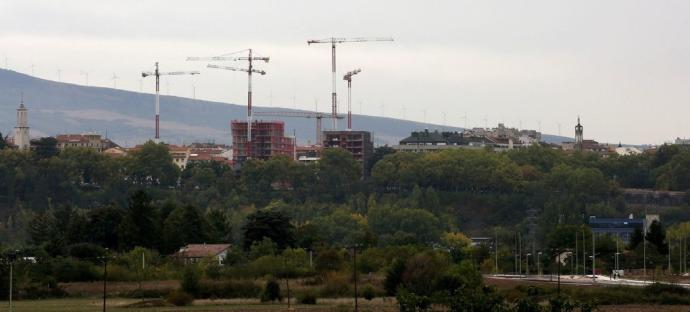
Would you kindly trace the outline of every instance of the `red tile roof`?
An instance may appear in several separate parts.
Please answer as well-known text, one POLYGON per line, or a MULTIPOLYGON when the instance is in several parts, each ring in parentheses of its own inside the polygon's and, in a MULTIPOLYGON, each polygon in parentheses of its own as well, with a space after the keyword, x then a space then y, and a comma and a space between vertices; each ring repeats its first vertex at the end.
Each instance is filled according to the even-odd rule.
POLYGON ((184 258, 202 258, 212 256, 217 256, 231 247, 231 244, 189 244, 181 248, 176 254, 178 256, 184 258))

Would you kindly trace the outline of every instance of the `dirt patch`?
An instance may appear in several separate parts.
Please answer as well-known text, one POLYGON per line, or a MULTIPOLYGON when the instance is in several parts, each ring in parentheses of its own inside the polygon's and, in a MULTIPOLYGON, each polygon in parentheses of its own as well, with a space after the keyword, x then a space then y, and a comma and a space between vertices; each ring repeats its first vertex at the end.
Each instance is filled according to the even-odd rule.
MULTIPOLYGON (((76 296, 93 296, 102 294, 103 290, 103 282, 73 282, 71 283, 61 283, 60 287, 64 289, 69 295, 76 296)), ((141 287, 144 290, 154 290, 169 291, 179 288, 179 281, 175 280, 167 280, 163 281, 148 281, 142 282, 141 287)), ((139 282, 107 282, 107 292, 110 295, 134 291, 139 289, 139 282)))

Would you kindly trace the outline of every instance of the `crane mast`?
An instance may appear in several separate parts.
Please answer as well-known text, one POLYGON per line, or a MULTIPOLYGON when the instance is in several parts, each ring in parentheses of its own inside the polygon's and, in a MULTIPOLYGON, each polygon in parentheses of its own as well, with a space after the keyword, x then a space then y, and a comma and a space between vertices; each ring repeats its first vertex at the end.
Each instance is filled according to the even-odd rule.
POLYGON ((327 39, 315 40, 307 40, 308 45, 320 43, 330 43, 331 45, 332 63, 331 61, 332 75, 332 92, 331 96, 332 100, 333 129, 333 130, 337 130, 337 118, 334 118, 338 115, 337 104, 336 79, 336 44, 344 43, 349 42, 366 42, 389 41, 393 41, 393 39, 388 37, 384 38, 385 37, 366 38, 362 37, 352 38, 340 38, 332 37, 327 39))
POLYGON ((268 63, 271 57, 255 56, 253 54, 253 49, 248 49, 239 52, 248 52, 248 56, 232 57, 227 56, 203 57, 187 57, 188 61, 248 61, 248 68, 241 68, 225 66, 220 66, 211 64, 207 65, 208 68, 223 69, 225 70, 247 72, 248 76, 247 110, 247 139, 246 144, 247 158, 251 158, 252 126, 252 121, 253 117, 252 110, 252 74, 257 73, 261 75, 265 75, 266 71, 254 69, 253 61, 263 61, 268 63))
POLYGON ((155 76, 155 92, 156 90, 155 99, 155 137, 154 141, 159 144, 160 138, 160 132, 159 128, 160 118, 160 101, 159 97, 160 89, 160 75, 194 75, 201 74, 197 71, 186 71, 164 72, 159 72, 159 63, 155 61, 155 68, 153 72, 142 72, 142 77, 155 76))
POLYGON ((352 77, 357 74, 361 72, 361 69, 356 69, 354 70, 346 73, 343 78, 348 84, 348 101, 347 99, 348 109, 347 130, 350 131, 352 130, 352 124, 351 103, 351 87, 352 77))

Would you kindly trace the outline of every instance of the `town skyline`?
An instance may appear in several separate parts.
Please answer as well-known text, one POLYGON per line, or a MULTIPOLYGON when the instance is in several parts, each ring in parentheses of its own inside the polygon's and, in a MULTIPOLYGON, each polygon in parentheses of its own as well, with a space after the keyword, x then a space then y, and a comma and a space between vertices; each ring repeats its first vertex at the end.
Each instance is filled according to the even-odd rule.
POLYGON ((658 144, 690 136, 690 127, 683 118, 689 112, 687 86, 690 80, 685 74, 690 67, 686 57, 690 48, 682 39, 687 30, 684 13, 689 5, 680 1, 659 4, 621 2, 564 4, 536 1, 525 5, 490 2, 479 4, 440 2, 420 10, 421 3, 399 2, 392 15, 389 4, 356 2, 334 11, 329 4, 307 1, 285 4, 261 1, 238 9, 256 13, 256 18, 234 14, 232 19, 226 19, 224 3, 210 3, 219 10, 207 10, 206 6, 177 3, 169 8, 158 2, 135 3, 131 2, 98 4, 82 2, 34 4, 11 1, 3 3, 0 15, 7 24, 0 32, 4 45, 0 52, 0 66, 50 80, 153 93, 153 82, 146 79, 140 82, 139 72, 153 69, 153 62, 160 61, 162 70, 202 70, 201 76, 162 80, 161 93, 199 99, 245 104, 246 82, 243 75, 207 70, 204 63, 185 62, 187 56, 212 56, 249 48, 271 57, 271 62, 260 66, 269 73, 255 80, 255 105, 313 110, 317 101, 320 112, 330 110, 329 47, 307 47, 306 40, 338 36, 390 36, 396 39, 393 43, 347 44, 338 47, 338 90, 341 114, 345 114, 344 99, 346 88, 340 77, 348 70, 363 68, 353 84, 353 113, 375 115, 462 127, 481 127, 500 123, 555 134, 571 136, 575 116, 582 116, 586 139, 635 144, 658 144), (247 25, 254 25, 252 32, 243 31, 247 25))

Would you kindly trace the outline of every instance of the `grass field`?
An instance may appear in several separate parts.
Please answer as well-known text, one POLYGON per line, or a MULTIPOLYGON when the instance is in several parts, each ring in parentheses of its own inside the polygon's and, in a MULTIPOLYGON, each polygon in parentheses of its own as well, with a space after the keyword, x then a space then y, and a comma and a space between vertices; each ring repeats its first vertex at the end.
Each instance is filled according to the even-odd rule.
MULTIPOLYGON (((163 307, 141 308, 130 308, 126 306, 137 301, 133 299, 115 299, 108 299, 107 311, 118 312, 134 312, 141 311, 148 312, 179 311, 205 311, 209 312, 226 311, 247 311, 251 312, 272 311, 288 311, 286 304, 262 304, 255 300, 197 300, 193 306, 185 307, 163 307)), ((16 302, 14 311, 19 312, 29 311, 34 312, 93 312, 102 311, 102 301, 98 298, 81 298, 77 299, 59 299, 22 301, 16 302)), ((317 305, 301 305, 295 306, 289 311, 328 312, 341 312, 354 310, 351 299, 325 299, 317 305)), ((629 305, 613 305, 609 306, 600 306, 598 311, 603 312, 663 312, 690 311, 690 306, 629 305)), ((360 311, 374 311, 391 312, 398 311, 398 306, 389 300, 376 299, 370 302, 363 300, 360 305, 360 311)), ((7 300, 0 305, 0 311, 8 311, 7 300)))
MULTIPOLYGON (((183 307, 164 307, 132 308, 126 306, 139 301, 135 299, 127 299, 109 298, 107 302, 107 311, 118 312, 131 312, 142 311, 151 312, 174 311, 247 311, 257 312, 264 311, 288 311, 285 301, 281 304, 271 304, 261 303, 257 300, 253 299, 213 300, 196 300, 193 306, 183 307)), ((76 299, 59 299, 18 301, 14 303, 14 311, 19 312, 27 311, 36 312, 93 312, 102 311, 102 300, 98 298, 80 298, 76 299)), ((353 311, 353 299, 321 299, 317 305, 303 305, 291 306, 296 311, 310 311, 315 312, 338 311, 353 311)), ((397 305, 391 300, 378 298, 371 301, 360 300, 360 311, 398 311, 397 305)), ((7 311, 8 305, 6 300, 0 307, 0 311, 7 311)))

